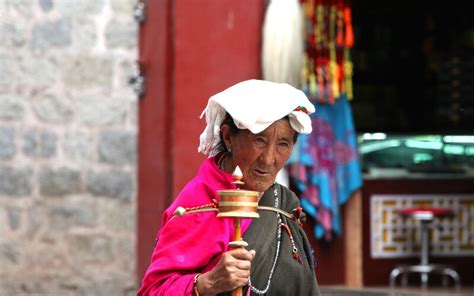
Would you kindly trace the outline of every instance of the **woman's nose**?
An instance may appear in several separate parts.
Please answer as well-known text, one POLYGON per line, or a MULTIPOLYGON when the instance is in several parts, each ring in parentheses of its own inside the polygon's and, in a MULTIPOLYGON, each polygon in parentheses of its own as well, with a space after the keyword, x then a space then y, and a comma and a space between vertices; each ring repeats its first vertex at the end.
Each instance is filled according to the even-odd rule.
POLYGON ((261 162, 265 164, 266 165, 271 165, 275 163, 276 151, 275 147, 272 145, 268 146, 263 150, 263 151, 260 158, 261 158, 261 162))

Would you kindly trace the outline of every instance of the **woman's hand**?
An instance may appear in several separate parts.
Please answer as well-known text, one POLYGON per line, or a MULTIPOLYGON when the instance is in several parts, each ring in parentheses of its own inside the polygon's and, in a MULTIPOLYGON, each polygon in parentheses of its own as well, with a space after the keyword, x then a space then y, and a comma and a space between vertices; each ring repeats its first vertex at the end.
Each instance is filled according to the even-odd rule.
POLYGON ((248 278, 250 275, 251 261, 255 255, 255 250, 251 250, 249 251, 243 248, 237 248, 224 253, 214 268, 208 272, 198 277, 197 288, 200 295, 214 295, 222 292, 234 290, 239 287, 245 286, 248 282, 248 278))

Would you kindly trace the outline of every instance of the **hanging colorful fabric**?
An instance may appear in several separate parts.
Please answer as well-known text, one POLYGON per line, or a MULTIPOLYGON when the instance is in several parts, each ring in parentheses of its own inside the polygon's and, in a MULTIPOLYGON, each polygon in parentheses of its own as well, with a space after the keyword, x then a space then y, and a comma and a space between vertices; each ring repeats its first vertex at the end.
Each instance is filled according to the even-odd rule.
POLYGON ((340 234, 342 230, 341 225, 340 208, 348 199, 353 192, 362 186, 362 177, 355 133, 350 105, 344 94, 334 104, 314 103, 317 111, 311 115, 313 126, 313 132, 308 135, 300 135, 287 166, 291 183, 297 190, 304 211, 316 221, 314 232, 316 238, 330 240, 336 235, 340 234))
POLYGON ((358 152, 350 104, 348 100, 352 99, 352 75, 353 67, 350 57, 350 50, 354 43, 351 21, 350 0, 301 0, 304 12, 305 26, 305 49, 302 73, 302 89, 314 102, 317 112, 311 116, 313 123, 313 134, 300 136, 287 166, 291 184, 297 191, 305 212, 316 221, 314 231, 316 238, 330 240, 341 232, 340 208, 354 191, 361 187, 362 181, 358 152))
POLYGON ((343 93, 349 99, 353 98, 352 89, 352 63, 350 59, 350 49, 353 45, 353 36, 351 20, 350 0, 300 0, 304 10, 305 26, 305 50, 303 63, 302 80, 302 88, 309 95, 311 99, 321 103, 326 103, 333 104, 343 93))

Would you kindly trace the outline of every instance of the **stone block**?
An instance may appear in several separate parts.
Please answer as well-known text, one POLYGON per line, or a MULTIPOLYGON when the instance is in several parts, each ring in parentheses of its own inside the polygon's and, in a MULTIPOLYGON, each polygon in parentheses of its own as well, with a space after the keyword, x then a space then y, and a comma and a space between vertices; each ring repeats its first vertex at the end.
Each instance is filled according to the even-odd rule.
POLYGON ((126 101, 94 96, 81 96, 76 101, 77 111, 77 116, 80 122, 84 124, 96 126, 116 124, 123 122, 129 105, 126 101))
POLYGON ((85 20, 80 20, 75 24, 80 27, 80 30, 73 30, 73 36, 76 48, 84 50, 81 52, 92 52, 93 50, 98 44, 99 29, 98 28, 96 22, 90 19, 85 20))
POLYGON ((129 267, 134 266, 133 262, 136 257, 136 250, 135 245, 136 241, 135 236, 132 231, 131 233, 125 236, 116 237, 115 241, 116 251, 117 254, 120 254, 120 256, 117 260, 120 267, 119 268, 125 272, 128 272, 130 277, 134 277, 133 276, 135 269, 129 267))
POLYGON ((103 131, 99 136, 98 149, 100 162, 101 161, 112 164, 120 165, 127 164, 135 164, 136 160, 136 155, 137 151, 136 146, 136 133, 129 132, 115 131, 103 131))
POLYGON ((22 58, 18 61, 20 66, 16 65, 19 71, 20 78, 17 83, 23 87, 26 87, 40 90, 44 89, 49 88, 56 83, 59 79, 60 66, 55 58, 43 58, 39 59, 33 58, 22 58))
MULTIPOLYGON (((23 270, 19 270, 19 272, 13 272, 5 278, 2 278, 2 281, 7 281, 10 285, 5 285, 6 289, 2 290, 2 296, 70 296, 83 295, 81 294, 74 294, 69 291, 62 291, 60 288, 60 280, 65 281, 65 276, 60 275, 61 271, 52 267, 45 265, 40 267, 34 266, 29 266, 23 270), (42 268, 40 272, 34 269, 39 269, 42 268), (57 278, 61 276, 61 279, 57 278)), ((0 288, 3 288, 1 284, 0 288)))
POLYGON ((105 33, 107 48, 122 48, 131 49, 137 47, 138 40, 137 27, 137 23, 132 21, 128 22, 120 22, 116 20, 112 19, 108 24, 106 28, 106 33, 105 33))
POLYGON ((64 59, 61 69, 63 78, 66 88, 77 89, 77 90, 85 88, 99 88, 107 90, 110 90, 112 82, 113 66, 112 59, 105 57, 98 57, 79 55, 64 59))
POLYGON ((49 225, 50 229, 55 230, 66 230, 74 226, 82 226, 91 227, 96 225, 98 218, 97 208, 94 204, 81 202, 83 203, 67 204, 68 205, 55 206, 48 208, 49 225))
POLYGON ((55 1, 56 6, 58 11, 60 15, 70 18, 88 18, 92 17, 101 13, 104 7, 104 0, 75 0, 73 1, 55 1))
MULTIPOLYGON (((50 22, 46 22, 35 25, 33 28, 31 44, 32 49, 38 49, 45 50, 53 48, 63 48, 71 45, 71 27, 70 22, 64 19, 59 19, 59 20, 50 22)), ((77 2, 83 2, 81 1, 74 1, 77 2)))
POLYGON ((17 83, 19 80, 20 75, 18 69, 18 61, 14 59, 16 58, 13 54, 11 55, 0 55, 0 87, 1 85, 3 89, 3 86, 10 85, 17 83))
POLYGON ((57 136, 50 132, 33 129, 29 129, 24 132, 23 139, 23 153, 28 156, 38 158, 50 158, 56 155, 57 148, 57 136))
MULTIPOLYGON (((27 32, 24 23, 20 22, 14 23, 1 23, 0 19, 0 48, 4 47, 9 48, 14 47, 20 47, 26 44, 27 32)), ((1 18, 1 12, 0 15, 1 18)))
POLYGON ((44 12, 48 12, 52 10, 53 8, 53 1, 51 0, 39 0, 39 3, 41 8, 44 12))
POLYGON ((132 279, 134 277, 126 277, 122 275, 112 274, 108 273, 108 274, 101 273, 96 277, 94 282, 90 282, 82 286, 80 290, 81 295, 107 296, 112 295, 122 295, 120 296, 136 295, 137 290, 134 283, 132 279), (134 289, 134 293, 129 292, 134 289))
POLYGON ((80 172, 73 169, 63 167, 63 168, 54 169, 48 168, 41 168, 39 176, 40 193, 42 196, 57 197, 68 195, 80 193, 82 186, 80 172))
POLYGON ((10 120, 14 121, 23 119, 24 114, 24 110, 23 106, 21 102, 22 98, 16 96, 6 95, 0 95, 0 119, 3 120, 10 120))
POLYGON ((127 286, 124 287, 123 291, 123 295, 126 296, 136 296, 138 289, 134 283, 130 282, 127 286))
POLYGON ((87 191, 95 196, 112 198, 127 201, 131 201, 134 193, 134 179, 131 173, 119 172, 111 171, 109 172, 92 172, 88 174, 86 182, 87 191))
POLYGON ((10 208, 6 208, 8 219, 9 225, 11 230, 14 231, 18 230, 21 226, 21 211, 19 210, 20 209, 8 207, 10 208))
POLYGON ((0 243, 0 266, 2 266, 2 268, 7 268, 9 267, 18 265, 20 262, 20 254, 14 243, 0 243))
POLYGON ((66 101, 64 97, 60 98, 54 95, 47 95, 40 98, 33 100, 32 103, 33 110, 37 118, 41 121, 48 123, 64 123, 71 120, 72 114, 71 106, 67 100, 66 101))
POLYGON ((16 153, 15 136, 15 129, 11 127, 0 127, 0 159, 10 159, 14 157, 16 153))
MULTIPOLYGON (((64 135, 63 148, 64 154, 67 160, 78 161, 93 161, 93 152, 95 149, 95 144, 91 134, 76 132, 72 132, 64 135)), ((81 162, 85 165, 88 165, 87 162, 81 162)))
POLYGON ((18 287, 20 286, 17 281, 13 281, 9 278, 13 277, 11 275, 9 276, 2 276, 2 281, 0 281, 0 292, 1 290, 4 295, 17 295, 21 293, 18 287))
POLYGON ((138 108, 139 110, 138 104, 132 104, 132 105, 129 111, 128 112, 128 121, 130 125, 134 127, 138 127, 139 122, 138 120, 139 112, 138 108))
POLYGON ((89 263, 97 264, 104 263, 110 263, 114 257, 111 238, 105 235, 101 234, 84 234, 72 234, 68 240, 71 253, 69 254, 74 254, 73 258, 76 262, 80 264, 89 263))
MULTIPOLYGON (((0 233, 3 235, 0 235, 0 243, 7 242, 11 240, 11 233, 8 221, 8 210, 6 209, 0 208, 0 233)), ((1 273, 1 268, 0 270, 0 275, 1 273)))
MULTIPOLYGON (((16 15, 18 16, 22 18, 20 19, 31 19, 34 13, 34 1, 28 0, 19 0, 15 1, 6 1, 9 8, 13 10, 10 15, 16 15)), ((0 1, 1 2, 6 2, 4 1, 0 1)))
POLYGON ((39 276, 43 277, 47 277, 56 274, 55 270, 64 270, 64 268, 67 264, 68 259, 67 248, 64 243, 59 241, 60 237, 56 236, 56 240, 51 240, 47 237, 47 241, 41 240, 36 242, 34 248, 29 248, 26 257, 28 257, 28 261, 31 265, 31 269, 35 270, 39 270, 39 276), (46 270, 41 271, 41 269, 47 267, 46 270))
POLYGON ((18 197, 30 195, 32 190, 32 173, 31 169, 27 168, 22 168, 6 166, 0 166, 0 196, 5 196, 18 197))
POLYGON ((31 241, 35 239, 39 234, 41 229, 45 227, 46 216, 44 207, 37 203, 30 207, 26 211, 25 223, 26 225, 26 236, 31 241))
POLYGON ((109 199, 102 200, 99 204, 98 210, 100 214, 100 225, 106 225, 108 230, 114 233, 134 233, 136 229, 136 207, 128 203, 122 203, 118 204, 115 200, 109 199))
POLYGON ((136 0, 115 0, 110 3, 113 13, 120 15, 127 15, 131 17, 129 18, 132 18, 133 12, 134 7, 137 2, 136 0))

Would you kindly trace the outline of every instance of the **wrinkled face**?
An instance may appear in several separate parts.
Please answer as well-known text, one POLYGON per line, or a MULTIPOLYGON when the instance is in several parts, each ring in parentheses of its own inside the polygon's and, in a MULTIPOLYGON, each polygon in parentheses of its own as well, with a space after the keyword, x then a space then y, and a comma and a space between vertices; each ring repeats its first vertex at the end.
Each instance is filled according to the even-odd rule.
POLYGON ((227 147, 232 149, 230 160, 234 169, 237 164, 243 173, 244 189, 262 192, 268 189, 274 182, 277 174, 289 158, 293 148, 293 137, 295 132, 291 127, 288 120, 284 118, 275 122, 259 134, 254 134, 247 130, 242 130, 232 136, 229 126, 223 125, 221 129, 223 139, 227 147))

